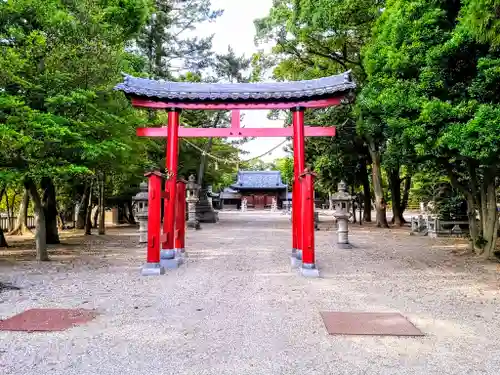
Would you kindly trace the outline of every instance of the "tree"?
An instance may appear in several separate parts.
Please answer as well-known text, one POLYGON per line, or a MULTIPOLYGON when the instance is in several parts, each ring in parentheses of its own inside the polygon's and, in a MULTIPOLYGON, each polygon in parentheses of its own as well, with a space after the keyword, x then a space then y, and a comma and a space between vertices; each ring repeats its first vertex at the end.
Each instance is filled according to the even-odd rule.
POLYGON ((53 179, 92 176, 97 169, 109 167, 110 162, 130 155, 125 155, 130 149, 130 136, 133 132, 133 125, 139 121, 122 94, 111 91, 126 62, 123 42, 131 38, 141 27, 147 16, 148 4, 147 0, 108 1, 92 0, 63 2, 22 0, 14 2, 3 2, 0 6, 0 37, 2 52, 0 59, 1 66, 8 67, 0 72, 0 135, 0 165, 18 175, 33 202, 37 226, 36 234, 37 256, 39 260, 47 260, 46 241, 57 242, 57 204, 53 179), (41 183, 42 195, 37 187, 41 183))
MULTIPOLYGON (((274 2, 268 17, 255 21, 258 41, 275 43, 271 55, 267 57, 261 53, 255 56, 254 71, 262 72, 270 66, 274 66, 273 77, 279 80, 292 80, 316 78, 339 73, 351 69, 359 86, 363 86, 365 78, 361 49, 370 38, 372 25, 379 15, 385 1, 369 0, 358 1, 330 0, 313 1, 309 0, 279 0, 274 2)), ((371 194, 367 170, 369 156, 364 135, 359 136, 356 131, 357 114, 353 111, 353 107, 333 108, 306 114, 306 123, 321 125, 338 125, 339 135, 335 140, 309 139, 306 144, 308 161, 322 177, 317 186, 325 192, 333 192, 340 178, 348 180, 353 184, 360 184, 364 186, 365 208, 365 221, 371 221, 371 194)), ((375 162, 374 172, 380 170, 377 157, 370 161, 375 162)), ((380 187, 381 179, 373 178, 374 184, 380 187)), ((385 223, 385 210, 380 216, 385 223)))
POLYGON ((280 171, 283 183, 292 186, 292 185, 294 174, 293 168, 294 166, 293 158, 291 157, 282 157, 284 158, 279 158, 274 161, 275 168, 280 171))
MULTIPOLYGON (((245 71, 250 67, 251 59, 248 59, 244 56, 236 56, 234 51, 229 45, 227 54, 216 54, 213 66, 216 76, 210 79, 210 81, 221 81, 227 83, 237 83, 248 82, 251 77, 245 76, 245 71)), ((205 145, 204 152, 201 156, 199 169, 197 177, 197 182, 200 186, 203 185, 203 180, 207 159, 207 153, 211 152, 214 140, 211 136, 205 145)), ((228 114, 218 110, 207 123, 200 126, 204 127, 208 126, 213 127, 224 127, 230 124, 228 114)))
POLYGON ((8 233, 11 235, 22 235, 29 231, 27 224, 28 213, 29 205, 29 193, 25 188, 23 195, 21 203, 19 207, 16 223, 13 229, 8 233))
POLYGON ((1 227, 0 229, 0 248, 4 247, 8 247, 8 245, 4 235, 3 229, 1 227))
POLYGON ((498 90, 500 79, 500 53, 487 31, 469 26, 478 2, 442 1, 394 1, 387 1, 387 6, 374 31, 374 41, 365 54, 369 84, 364 88, 360 102, 362 111, 371 121, 384 123, 391 136, 406 145, 411 145, 418 157, 434 164, 437 169, 445 172, 454 187, 461 192, 467 200, 471 239, 471 245, 477 253, 492 258, 497 235, 498 221, 495 192, 497 185, 499 161, 500 113, 498 109, 498 90), (480 226, 475 218, 479 214, 480 226))
POLYGON ((195 29, 197 24, 213 21, 222 14, 222 10, 211 10, 211 0, 194 0, 190 1, 176 0, 154 0, 152 12, 147 22, 131 46, 147 59, 146 70, 151 78, 163 78, 170 79, 174 78, 173 73, 185 70, 196 72, 209 66, 212 56, 212 37, 203 38, 189 37, 189 32, 195 29))

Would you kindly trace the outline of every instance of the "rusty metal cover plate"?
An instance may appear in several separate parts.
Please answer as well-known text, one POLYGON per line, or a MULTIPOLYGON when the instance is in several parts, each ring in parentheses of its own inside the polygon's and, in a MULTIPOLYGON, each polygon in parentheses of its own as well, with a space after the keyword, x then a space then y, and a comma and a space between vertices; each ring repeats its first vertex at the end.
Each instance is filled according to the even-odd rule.
POLYGON ((320 312, 329 335, 369 335, 392 336, 423 336, 423 333, 404 317, 398 313, 394 313, 340 312, 320 312))
POLYGON ((48 332, 55 331, 62 331, 78 325, 86 323, 94 319, 97 315, 96 310, 78 309, 30 309, 12 317, 4 320, 0 320, 0 331, 24 331, 29 332, 44 331, 48 332))

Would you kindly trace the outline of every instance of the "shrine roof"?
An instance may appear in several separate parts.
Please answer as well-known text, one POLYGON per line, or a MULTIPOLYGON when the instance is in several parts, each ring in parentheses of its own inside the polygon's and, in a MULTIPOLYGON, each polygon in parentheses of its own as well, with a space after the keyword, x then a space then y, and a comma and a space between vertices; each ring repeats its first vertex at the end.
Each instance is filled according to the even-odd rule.
POLYGON ((131 96, 146 97, 177 102, 209 102, 232 101, 240 102, 247 101, 264 101, 277 100, 281 101, 310 100, 341 95, 354 89, 356 85, 352 80, 350 71, 341 74, 317 79, 286 82, 260 83, 202 83, 178 82, 140 78, 126 75, 123 82, 115 86, 115 90, 119 90, 131 96))
POLYGON ((253 189, 285 189, 288 185, 283 184, 280 171, 239 171, 238 174, 237 182, 230 187, 236 190, 253 189))

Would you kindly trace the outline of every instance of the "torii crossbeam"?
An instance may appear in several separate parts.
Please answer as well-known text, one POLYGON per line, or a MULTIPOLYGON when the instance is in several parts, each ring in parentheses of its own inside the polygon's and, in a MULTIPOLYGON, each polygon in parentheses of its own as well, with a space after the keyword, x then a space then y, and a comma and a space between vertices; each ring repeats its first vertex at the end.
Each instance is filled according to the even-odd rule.
MULTIPOLYGON (((339 105, 342 101, 356 86, 348 72, 337 75, 313 80, 291 82, 269 83, 221 84, 173 82, 161 81, 126 76, 124 82, 115 87, 124 92, 131 100, 132 106, 169 111, 168 127, 137 128, 137 136, 160 137, 167 137, 167 168, 170 177, 167 181, 165 199, 165 218, 161 237, 161 223, 153 227, 152 233, 148 233, 148 263, 148 269, 156 267, 161 270, 162 259, 170 259, 176 255, 174 236, 175 228, 177 168, 178 164, 178 137, 293 137, 294 159, 294 168, 292 226, 292 259, 301 261, 303 275, 317 275, 314 252, 314 225, 308 221, 314 220, 314 195, 312 175, 305 169, 305 158, 304 137, 335 136, 335 127, 304 127, 304 109, 309 108, 322 108, 339 105), (292 128, 241 128, 240 123, 240 110, 258 110, 266 110, 279 109, 292 111, 292 128), (179 126, 179 115, 182 109, 193 110, 232 110, 231 128, 188 128, 179 126), (160 251, 160 237, 162 242, 160 251)), ((150 205, 148 210, 158 211, 162 206, 154 207, 150 205)))
MULTIPOLYGON (((182 138, 202 138, 207 137, 222 138, 245 137, 293 137, 293 127, 283 128, 242 128, 240 124, 240 110, 232 110, 231 128, 201 128, 179 127, 179 131, 178 136, 182 138)), ((336 132, 335 127, 320 127, 304 126, 305 137, 335 136, 336 132)), ((156 137, 168 137, 168 127, 155 127, 153 128, 137 128, 137 136, 156 137)))

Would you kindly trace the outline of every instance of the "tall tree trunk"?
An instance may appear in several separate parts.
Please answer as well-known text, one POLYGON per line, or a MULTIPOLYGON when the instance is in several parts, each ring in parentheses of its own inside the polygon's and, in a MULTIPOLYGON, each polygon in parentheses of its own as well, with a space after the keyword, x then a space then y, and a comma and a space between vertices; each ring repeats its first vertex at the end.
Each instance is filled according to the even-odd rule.
POLYGON ((12 231, 8 234, 13 235, 22 235, 30 231, 27 226, 27 222, 29 202, 29 194, 28 190, 24 189, 23 197, 21 203, 18 214, 16 224, 12 231))
POLYGON ((370 142, 369 150, 372 160, 372 176, 375 199, 376 217, 376 223, 377 227, 389 228, 387 221, 386 214, 386 205, 382 183, 381 162, 381 158, 380 153, 372 142, 370 142))
POLYGON ((93 183, 91 181, 89 189, 87 206, 86 210, 85 227, 85 235, 91 235, 92 223, 92 217, 91 219, 92 213, 92 187, 93 183))
POLYGON ((25 189, 28 190, 31 199, 33 203, 35 215, 35 227, 36 225, 35 237, 37 260, 42 261, 48 261, 49 258, 47 250, 46 235, 46 226, 44 210, 42 204, 41 199, 35 184, 31 178, 27 178, 24 183, 25 189))
POLYGON ((479 204, 480 222, 482 227, 482 231, 484 231, 484 223, 486 222, 487 212, 487 194, 486 190, 487 188, 487 184, 483 183, 484 184, 480 184, 479 189, 480 193, 479 204))
POLYGON ((66 223, 68 216, 68 211, 67 206, 60 207, 59 205, 58 210, 58 219, 57 217, 58 227, 60 231, 61 231, 67 228, 66 223))
POLYGON ((408 205, 410 189, 411 189, 411 183, 412 179, 411 176, 406 176, 404 179, 404 184, 403 195, 401 204, 402 214, 407 209, 408 205))
POLYGON ((482 225, 483 231, 483 236, 485 243, 483 249, 483 256, 489 259, 493 259, 494 257, 495 247, 498 234, 498 218, 496 192, 495 178, 493 175, 490 179, 485 177, 487 185, 484 190, 486 191, 485 196, 486 200, 481 202, 481 205, 484 206, 484 213, 482 225))
POLYGON ((8 247, 8 245, 4 235, 3 229, 1 227, 0 229, 0 248, 4 247, 8 247))
MULTIPOLYGON (((7 242, 6 242, 2 228, 0 226, 0 247, 7 247, 7 242)), ((2 202, 3 196, 6 190, 6 188, 5 186, 0 189, 0 203, 2 202)))
POLYGON ((388 170, 388 175, 390 183, 390 187, 392 199, 392 206, 393 216, 391 222, 397 226, 404 226, 405 220, 403 216, 403 212, 401 198, 401 180, 399 174, 400 172, 399 167, 395 169, 388 170))
POLYGON ((129 223, 135 225, 136 223, 136 221, 133 212, 132 201, 130 200, 126 202, 127 212, 127 219, 129 223))
POLYGON ((93 219, 92 228, 98 228, 99 210, 99 202, 98 205, 94 207, 93 206, 92 212, 93 210, 93 219))
POLYGON ((466 195, 467 205, 467 213, 469 225, 469 242, 470 240, 469 246, 470 250, 475 251, 476 247, 479 237, 479 233, 477 220, 476 213, 476 204, 473 193, 468 192, 466 195))
POLYGON ((9 197, 7 191, 5 193, 6 202, 8 227, 7 230, 8 232, 13 230, 14 226, 14 209, 17 192, 14 192, 14 194, 12 198, 12 201, 9 201, 9 197))
POLYGON ((99 193, 99 206, 98 210, 99 214, 98 233, 100 235, 105 235, 105 174, 103 173, 101 177, 99 193))
POLYGON ((57 209, 56 194, 55 187, 51 178, 49 177, 43 177, 41 180, 41 186, 43 193, 42 206, 44 211, 46 226, 46 238, 47 244, 59 244, 60 242, 58 230, 57 219, 58 213, 57 209))
MULTIPOLYGON (((353 215, 353 224, 357 223, 356 210, 356 201, 351 201, 351 207, 353 215)), ((355 195, 354 187, 351 187, 351 195, 354 199, 355 195)))
POLYGON ((85 185, 83 195, 80 204, 79 208, 79 212, 77 214, 76 229, 84 229, 87 215, 87 210, 89 203, 88 203, 90 191, 90 187, 88 183, 85 183, 85 185))
POLYGON ((360 176, 362 181, 363 187, 363 221, 367 222, 371 222, 371 205, 372 207, 371 200, 371 190, 369 178, 367 168, 366 162, 363 162, 361 166, 360 172, 361 172, 360 176))

